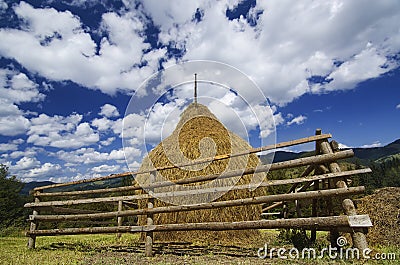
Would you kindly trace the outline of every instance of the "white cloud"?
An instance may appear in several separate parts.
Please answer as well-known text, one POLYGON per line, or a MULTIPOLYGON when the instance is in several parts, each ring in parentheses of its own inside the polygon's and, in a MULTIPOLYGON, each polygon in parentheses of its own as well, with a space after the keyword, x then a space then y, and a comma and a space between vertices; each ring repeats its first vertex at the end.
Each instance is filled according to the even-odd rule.
POLYGON ((62 150, 57 152, 55 155, 57 158, 62 160, 71 164, 69 165, 88 164, 102 163, 106 162, 111 161, 119 163, 125 163, 125 155, 134 158, 141 158, 142 154, 140 150, 133 147, 128 147, 124 149, 113 150, 109 153, 105 152, 100 152, 92 148, 81 148, 77 150, 71 151, 66 151, 62 150))
MULTIPOLYGON (((159 37, 160 44, 175 47, 182 51, 182 60, 207 59, 228 63, 250 75, 273 102, 282 105, 310 91, 317 92, 352 88, 362 81, 379 76, 398 66, 392 56, 400 51, 400 40, 397 23, 400 19, 399 2, 394 0, 385 2, 376 1, 367 5, 350 1, 310 1, 294 3, 278 1, 259 1, 248 15, 256 25, 251 24, 243 17, 230 21, 226 16, 226 8, 234 8, 240 1, 209 1, 197 2, 180 0, 170 3, 148 0, 138 7, 133 2, 123 1, 129 10, 119 14, 111 12, 103 14, 100 29, 106 35, 99 44, 95 43, 79 18, 68 11, 61 12, 51 8, 35 8, 24 2, 13 7, 17 15, 26 22, 22 29, 0 29, 0 54, 8 58, 14 58, 26 68, 51 80, 70 80, 90 88, 99 89, 106 93, 113 94, 118 91, 129 93, 136 89, 142 81, 157 70, 160 59, 165 59, 166 48, 151 49, 144 36, 147 20, 145 12, 161 30, 159 37), (317 75, 332 80, 324 85, 310 83, 308 79, 317 75), (201 21, 195 21, 194 16, 197 9, 203 14, 201 21), (27 49, 31 53, 19 53, 27 49)), ((164 65, 175 63, 176 58, 170 58, 164 65)), ((84 2, 76 1, 78 5, 84 2)))
POLYGON ((18 72, 5 69, 0 69, 0 93, 3 99, 8 101, 12 103, 20 104, 22 102, 36 102, 40 101, 44 99, 45 95, 39 92, 37 84, 32 81, 23 73, 18 72))
POLYGON ((13 151, 18 150, 18 145, 10 143, 0 143, 0 151, 2 152, 13 151))
MULTIPOLYGON (((275 103, 284 104, 310 91, 348 89, 365 80, 377 77, 399 65, 390 58, 400 50, 400 41, 397 22, 400 18, 399 5, 398 1, 376 2, 366 6, 360 2, 344 1, 310 1, 303 2, 258 1, 256 7, 250 12, 263 11, 254 28, 243 18, 229 21, 224 14, 228 5, 226 0, 201 5, 204 15, 201 22, 189 21, 181 24, 165 23, 169 28, 161 27, 160 40, 164 43, 169 43, 186 50, 182 60, 199 59, 207 59, 225 62, 237 67, 252 77, 268 97, 275 103), (315 75, 324 76, 333 80, 325 86, 309 84, 308 78, 315 75), (339 66, 336 62, 343 62, 339 66)), ((161 13, 173 16, 173 9, 159 5, 145 6, 151 14, 161 13)), ((169 20, 165 17, 162 21, 169 20)))
POLYGON ((67 117, 64 117, 56 115, 52 117, 45 114, 40 114, 38 117, 30 119, 32 124, 29 129, 27 142, 39 146, 50 146, 60 148, 77 148, 94 144, 100 140, 99 135, 95 132, 93 130, 88 123, 79 123, 82 119, 82 115, 77 114, 73 114, 67 117))
POLYGON ((120 172, 121 167, 119 166, 121 165, 106 165, 104 164, 99 166, 91 168, 91 172, 96 173, 115 173, 120 172))
POLYGON ((10 104, 1 105, 2 102, 5 102, 0 99, 0 135, 11 136, 15 136, 23 134, 26 132, 30 125, 30 124, 29 120, 24 117, 23 115, 17 113, 21 113, 17 106, 10 104), (3 109, 7 109, 8 107, 8 110, 2 111, 3 109), (13 113, 10 112, 15 112, 13 113))
POLYGON ((113 137, 110 137, 105 140, 101 141, 100 140, 100 144, 103 146, 108 146, 117 138, 113 137))
POLYGON ((133 92, 143 80, 158 69, 158 61, 165 55, 166 49, 146 51, 150 48, 143 35, 144 28, 143 17, 138 11, 127 12, 120 16, 111 12, 103 14, 101 25, 101 30, 109 37, 104 37, 98 47, 82 24, 79 18, 68 11, 61 12, 51 8, 34 8, 25 2, 20 3, 13 8, 19 18, 25 21, 23 29, 10 29, 6 28, 0 29, 0 55, 14 59, 31 71, 39 74, 51 80, 58 81, 70 80, 87 87, 100 90, 105 93, 114 94, 118 91, 133 92), (21 53, 20 50, 29 50, 29 53, 21 53))
POLYGON ((99 114, 105 117, 109 118, 116 117, 120 116, 120 114, 117 108, 114 106, 110 104, 106 104, 101 107, 101 110, 99 114))
POLYGON ((39 178, 43 179, 53 177, 61 174, 60 170, 62 168, 59 164, 55 164, 47 162, 42 165, 39 166, 41 167, 36 167, 23 174, 21 178, 25 181, 31 181, 38 180, 39 178))
POLYGON ((4 10, 8 8, 8 4, 3 0, 0 0, 0 10, 4 10))
POLYGON ((13 136, 25 134, 30 125, 30 121, 24 117, 33 113, 29 111, 23 111, 19 108, 18 104, 25 102, 38 102, 44 99, 45 95, 39 92, 38 86, 23 73, 6 69, 0 69, 0 96, 1 94, 0 103, 0 135, 13 136))
POLYGON ((40 165, 40 161, 39 161, 34 157, 22 157, 19 161, 15 162, 17 163, 11 167, 10 170, 15 173, 19 173, 19 171, 30 170, 31 170, 39 166, 40 165))
POLYGON ((380 143, 380 141, 375 141, 374 143, 370 144, 366 144, 361 146, 361 148, 372 148, 379 147, 383 144, 380 143))
POLYGON ((290 125, 295 124, 299 125, 304 123, 307 118, 306 116, 300 115, 287 122, 287 125, 290 126, 290 125))
POLYGON ((396 109, 400 109, 400 105, 399 103, 396 107, 396 109))

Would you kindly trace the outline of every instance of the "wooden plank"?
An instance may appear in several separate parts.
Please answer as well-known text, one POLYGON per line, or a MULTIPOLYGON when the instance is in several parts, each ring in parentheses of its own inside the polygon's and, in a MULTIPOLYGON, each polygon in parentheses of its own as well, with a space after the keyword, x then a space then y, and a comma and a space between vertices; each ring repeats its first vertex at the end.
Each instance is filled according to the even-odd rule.
MULTIPOLYGON (((235 177, 243 175, 265 172, 277 170, 286 168, 290 168, 308 165, 313 164, 324 163, 340 159, 348 158, 353 156, 354 154, 352 150, 346 150, 334 154, 322 155, 300 158, 288 161, 280 162, 269 165, 262 165, 257 167, 249 168, 244 170, 235 170, 223 173, 224 174, 215 174, 204 176, 199 176, 185 179, 181 179, 174 182, 168 181, 160 182, 146 186, 141 187, 135 186, 132 187, 131 190, 136 190, 143 189, 147 190, 157 188, 171 186, 177 184, 188 184, 207 181, 213 180, 217 178, 221 179, 235 177)), ((63 192, 60 195, 64 196, 71 195, 71 192, 63 192)), ((51 193, 46 194, 51 196, 51 193)), ((128 198, 123 200, 129 200, 128 198)))
POLYGON ((350 215, 352 216, 348 216, 349 220, 349 226, 352 228, 356 228, 354 227, 361 228, 365 228, 372 227, 373 225, 369 216, 370 215, 350 215))
POLYGON ((334 178, 352 175, 357 174, 367 173, 371 171, 370 169, 358 169, 360 170, 355 170, 336 173, 330 173, 322 175, 294 179, 274 180, 269 181, 265 182, 255 185, 241 185, 230 187, 219 187, 195 190, 180 191, 160 193, 148 194, 132 195, 128 196, 108 197, 104 198, 82 199, 76 200, 54 201, 43 202, 37 203, 28 203, 23 207, 44 207, 49 206, 72 205, 92 203, 97 203, 111 201, 128 200, 132 200, 147 199, 151 197, 161 198, 161 197, 184 196, 194 194, 203 194, 213 192, 225 192, 229 191, 250 189, 262 187, 266 187, 280 185, 291 184, 299 182, 305 182, 329 178, 334 178))
POLYGON ((32 220, 49 221, 59 221, 76 220, 89 219, 110 218, 126 216, 143 215, 149 215, 151 220, 147 222, 152 224, 152 215, 154 214, 187 211, 219 208, 267 203, 282 201, 288 201, 309 199, 343 195, 350 195, 363 193, 366 189, 362 186, 358 187, 354 187, 345 189, 336 189, 312 191, 297 193, 271 195, 248 198, 225 201, 212 202, 208 203, 203 203, 188 205, 183 205, 169 206, 153 208, 153 203, 149 204, 148 209, 141 209, 122 211, 104 213, 90 214, 66 215, 48 215, 30 216, 32 220))
POLYGON ((129 233, 153 231, 153 232, 176 231, 186 231, 199 230, 214 231, 233 230, 256 229, 296 228, 300 228, 309 229, 313 228, 320 229, 325 229, 329 227, 349 227, 348 216, 333 216, 331 217, 319 217, 301 218, 287 219, 265 220, 250 221, 228 222, 215 222, 193 223, 171 224, 167 224, 148 226, 132 226, 110 227, 73 228, 38 230, 27 232, 27 236, 49 236, 62 235, 85 234, 112 233, 118 233, 129 232, 129 233))
POLYGON ((318 135, 312 136, 290 141, 278 143, 278 144, 269 145, 257 148, 253 148, 248 151, 232 154, 220 155, 199 160, 194 161, 189 163, 185 163, 179 164, 172 166, 161 167, 149 170, 144 171, 128 172, 117 174, 113 174, 108 176, 104 176, 91 179, 86 179, 82 180, 63 183, 60 183, 34 188, 33 191, 40 191, 51 188, 62 187, 84 183, 91 182, 115 178, 125 177, 125 176, 149 173, 154 170, 158 171, 161 170, 169 169, 188 166, 210 162, 229 158, 234 157, 271 150, 279 148, 287 147, 319 140, 331 138, 333 136, 330 134, 324 134, 322 135, 318 135))

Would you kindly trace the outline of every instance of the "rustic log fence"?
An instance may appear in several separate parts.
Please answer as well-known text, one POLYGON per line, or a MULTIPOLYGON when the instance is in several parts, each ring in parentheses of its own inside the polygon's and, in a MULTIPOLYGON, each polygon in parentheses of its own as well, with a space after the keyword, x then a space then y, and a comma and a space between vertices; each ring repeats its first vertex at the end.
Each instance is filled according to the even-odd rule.
POLYGON ((367 249, 366 233, 368 228, 372 225, 367 215, 357 215, 354 203, 347 197, 365 192, 364 186, 348 187, 348 180, 350 176, 372 172, 369 168, 342 171, 336 160, 348 158, 354 155, 352 150, 340 151, 335 141, 329 142, 330 134, 322 134, 321 130, 317 130, 316 135, 309 137, 252 149, 243 153, 222 155, 189 163, 159 168, 154 171, 130 172, 83 180, 38 187, 33 190, 34 202, 25 204, 25 207, 33 208, 33 213, 29 216, 30 228, 27 233, 29 248, 35 248, 36 236, 48 236, 82 234, 115 233, 120 237, 122 233, 130 233, 145 232, 145 256, 153 256, 154 232, 202 230, 212 231, 254 229, 297 228, 311 231, 311 240, 316 240, 316 231, 330 231, 333 244, 341 231, 351 234, 354 246, 360 250, 367 249), (231 187, 222 186, 218 187, 181 191, 156 192, 157 188, 174 185, 170 182, 155 182, 156 171, 202 163, 286 147, 315 141, 316 145, 315 154, 309 156, 286 161, 274 163, 244 170, 238 170, 217 174, 187 178, 175 181, 176 184, 188 184, 243 175, 292 168, 307 167, 299 177, 287 179, 266 180, 256 185, 238 185, 231 187), (210 209, 256 204, 269 205, 264 207, 263 216, 272 216, 278 214, 268 212, 273 209, 282 208, 282 219, 263 219, 254 221, 186 223, 172 224, 154 224, 153 219, 154 214, 210 209), (191 195, 270 187, 280 185, 292 185, 287 193, 230 200, 186 205, 177 205, 158 207, 154 207, 154 198, 191 195), (148 185, 144 187, 134 184, 128 186, 86 190, 61 191, 60 189, 86 183, 134 176, 143 173, 150 173, 150 180, 148 185), (92 222, 99 220, 108 220, 109 225, 96 227, 75 227, 40 229, 39 223, 52 222, 71 222, 84 220, 92 222), (79 209, 74 206, 89 204, 105 204, 116 204, 116 210, 103 212, 94 210, 79 209), (139 216, 144 214, 147 218, 147 225, 124 225, 122 220, 126 217, 139 216), (346 215, 335 216, 332 198, 343 198, 342 206, 346 215), (302 202, 306 200, 312 200, 311 216, 303 217, 302 202), (288 218, 287 208, 288 202, 294 202, 296 218, 288 218), (323 200, 327 206, 325 215, 318 211, 318 204, 323 200), (137 209, 137 200, 147 200, 147 208, 137 209), (140 190, 141 194, 129 194, 140 190))

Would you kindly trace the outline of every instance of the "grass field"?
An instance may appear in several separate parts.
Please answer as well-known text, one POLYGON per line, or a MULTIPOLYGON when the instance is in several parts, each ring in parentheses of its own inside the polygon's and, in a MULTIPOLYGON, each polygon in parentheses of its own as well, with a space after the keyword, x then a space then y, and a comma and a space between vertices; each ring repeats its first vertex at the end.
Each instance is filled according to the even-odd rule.
MULTIPOLYGON (((195 244, 183 243, 155 244, 155 256, 151 258, 144 257, 144 245, 139 242, 138 235, 125 234, 118 240, 115 235, 89 235, 46 237, 37 237, 36 250, 28 250, 26 246, 27 240, 22 231, 0 237, 0 264, 33 264, 47 265, 52 264, 151 264, 287 264, 288 260, 281 259, 276 257, 263 259, 257 257, 258 244, 250 246, 237 244, 233 242, 229 245, 222 245, 206 246, 199 243, 195 244)), ((397 260, 378 261, 374 260, 343 260, 337 259, 333 260, 328 257, 321 259, 300 259, 290 260, 290 264, 398 264, 400 257, 400 246, 395 247, 375 247, 373 253, 395 253, 397 260)), ((277 240, 278 231, 263 231, 266 243, 275 248, 285 247, 289 249, 293 246, 277 240)), ((321 233, 317 241, 319 245, 327 243, 325 234, 321 233)))

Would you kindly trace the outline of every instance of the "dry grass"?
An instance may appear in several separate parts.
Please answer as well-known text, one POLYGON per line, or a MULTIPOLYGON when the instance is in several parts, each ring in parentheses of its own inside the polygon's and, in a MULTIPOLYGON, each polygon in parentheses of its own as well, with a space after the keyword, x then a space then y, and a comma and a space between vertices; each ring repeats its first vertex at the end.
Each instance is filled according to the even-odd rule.
POLYGON ((368 236, 368 243, 374 245, 400 245, 400 188, 396 187, 386 187, 375 191, 374 193, 361 199, 357 204, 359 213, 369 215, 373 224, 373 227, 369 229, 368 236))
MULTIPOLYGON (((213 156, 240 152, 251 149, 250 145, 237 135, 227 130, 205 106, 198 104, 192 104, 181 114, 181 119, 173 133, 151 151, 143 161, 140 170, 148 170, 153 168, 182 163, 213 156)), ((154 217, 154 224, 206 222, 257 220, 260 218, 261 208, 260 204, 251 206, 231 207, 208 210, 201 210, 186 212, 159 214, 154 217)), ((225 171, 240 170, 259 165, 260 161, 256 155, 244 156, 181 168, 163 170, 162 175, 158 172, 155 181, 169 180, 171 181, 212 174, 220 174, 225 171)), ((260 237, 258 230, 248 230, 246 231, 231 231, 215 232, 199 231, 159 233, 155 235, 156 240, 196 241, 215 242, 238 240, 256 240, 260 237)), ((218 199, 220 201, 265 195, 265 191, 260 189, 253 192, 246 190, 237 191, 220 194, 216 193, 204 195, 176 196, 166 202, 156 201, 155 207, 164 206, 170 204, 184 204, 208 202, 218 199)), ((191 190, 219 186, 230 186, 250 183, 252 175, 216 180, 188 185, 182 185, 157 189, 156 192, 191 190)), ((149 174, 137 175, 137 179, 141 185, 148 184, 149 174)), ((140 207, 146 208, 145 202, 141 202, 140 207)), ((143 218, 139 222, 145 225, 145 219, 143 218)), ((256 177, 260 178, 265 176, 259 173, 256 177)))

